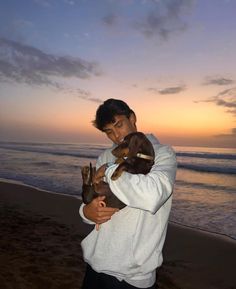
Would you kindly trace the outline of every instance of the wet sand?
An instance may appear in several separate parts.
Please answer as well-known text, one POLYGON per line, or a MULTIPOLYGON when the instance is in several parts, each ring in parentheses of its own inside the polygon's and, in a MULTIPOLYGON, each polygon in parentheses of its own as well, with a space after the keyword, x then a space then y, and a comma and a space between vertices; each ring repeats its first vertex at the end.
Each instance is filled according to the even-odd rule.
MULTIPOLYGON (((0 242, 0 289, 7 289, 61 289, 79 289, 83 278, 85 268, 80 245, 81 240, 88 234, 92 227, 82 222, 78 212, 81 201, 75 197, 56 194, 21 185, 4 182, 0 182, 0 231, 1 235, 0 242)), ((236 288, 236 241, 230 238, 170 223, 164 250, 164 264, 158 271, 158 284, 161 289, 230 289, 236 288)))

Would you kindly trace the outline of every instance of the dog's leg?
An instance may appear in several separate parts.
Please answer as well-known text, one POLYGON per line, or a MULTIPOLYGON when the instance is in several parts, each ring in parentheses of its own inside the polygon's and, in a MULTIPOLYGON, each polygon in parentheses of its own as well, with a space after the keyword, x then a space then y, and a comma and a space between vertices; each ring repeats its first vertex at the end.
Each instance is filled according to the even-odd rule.
POLYGON ((124 159, 122 158, 117 158, 115 162, 115 164, 120 164, 124 162, 124 159))
POLYGON ((89 166, 84 166, 83 168, 82 166, 81 172, 84 185, 85 184, 89 185, 90 177, 90 171, 89 166))
POLYGON ((90 166, 85 166, 81 168, 81 172, 83 181, 82 190, 82 198, 84 203, 86 204, 90 203, 93 199, 94 198, 98 196, 99 195, 95 192, 94 187, 92 183, 92 179, 95 172, 95 168, 93 168, 91 164, 90 162, 90 166))
POLYGON ((123 171, 127 170, 126 163, 123 162, 123 163, 119 165, 113 173, 111 177, 112 180, 117 180, 121 175, 123 171))

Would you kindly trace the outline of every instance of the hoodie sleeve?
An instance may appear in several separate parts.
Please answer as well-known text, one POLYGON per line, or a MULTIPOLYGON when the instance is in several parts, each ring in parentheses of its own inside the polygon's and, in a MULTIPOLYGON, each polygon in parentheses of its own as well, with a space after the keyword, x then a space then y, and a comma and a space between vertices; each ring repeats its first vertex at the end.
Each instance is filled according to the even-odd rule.
POLYGON ((92 221, 88 219, 84 216, 83 209, 85 205, 83 202, 80 206, 79 211, 79 213, 84 223, 91 225, 95 225, 96 224, 92 221))
POLYGON ((139 174, 132 174, 127 172, 123 172, 121 176, 115 181, 111 180, 112 175, 117 166, 112 166, 108 168, 105 173, 107 181, 113 193, 123 202, 127 205, 131 207, 145 210, 149 211, 153 214, 157 212, 158 210, 163 204, 169 198, 172 193, 176 174, 177 163, 175 154, 172 148, 168 146, 159 145, 154 147, 155 153, 155 162, 151 170, 147 175, 139 174))

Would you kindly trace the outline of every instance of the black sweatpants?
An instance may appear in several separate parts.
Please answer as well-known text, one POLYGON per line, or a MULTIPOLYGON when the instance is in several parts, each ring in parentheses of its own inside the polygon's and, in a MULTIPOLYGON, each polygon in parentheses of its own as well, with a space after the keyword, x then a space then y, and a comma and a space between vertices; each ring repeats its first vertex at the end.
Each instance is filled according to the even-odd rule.
MULTIPOLYGON (((92 269, 88 264, 87 266, 85 275, 81 289, 133 289, 138 288, 129 284, 124 281, 120 281, 116 278, 112 276, 102 273, 98 273, 92 269)), ((152 287, 148 287, 147 289, 157 289, 155 283, 152 287)))

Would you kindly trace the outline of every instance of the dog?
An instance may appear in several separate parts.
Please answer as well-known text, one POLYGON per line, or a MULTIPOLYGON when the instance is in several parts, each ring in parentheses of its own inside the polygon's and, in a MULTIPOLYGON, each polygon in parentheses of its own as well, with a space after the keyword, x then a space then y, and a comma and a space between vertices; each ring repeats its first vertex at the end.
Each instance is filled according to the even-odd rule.
MULTIPOLYGON (((112 154, 117 158, 115 163, 119 164, 114 172, 110 178, 114 181, 118 179, 124 171, 134 174, 145 174, 149 173, 154 163, 155 153, 152 144, 142 132, 134 132, 126 136, 122 142, 122 143, 112 150, 112 154)), ((112 192, 109 186, 106 182, 102 181, 98 184, 93 184, 93 177, 95 173, 95 169, 90 162, 90 166, 84 166, 81 171, 82 175, 83 182, 82 189, 82 198, 84 203, 87 204, 91 202, 95 198, 99 196, 106 195, 105 202, 101 202, 101 206, 107 206, 120 209, 124 208, 126 205, 117 198, 112 192)))
POLYGON ((93 199, 99 196, 106 196, 105 202, 100 202, 101 207, 102 206, 106 206, 121 209, 125 207, 126 205, 117 198, 112 192, 107 182, 102 181, 97 184, 93 182, 93 177, 95 173, 95 167, 92 167, 92 165, 90 162, 90 166, 84 166, 81 171, 82 175, 83 182, 82 189, 82 199, 85 204, 86 204, 90 203, 93 199))
POLYGON ((117 162, 119 165, 114 172, 111 177, 112 180, 117 180, 121 175, 123 171, 126 171, 133 174, 145 174, 149 173, 154 163, 155 153, 152 144, 142 132, 135 132, 127 135, 124 139, 122 143, 118 145, 114 150, 113 148, 112 154, 117 157, 117 162))

